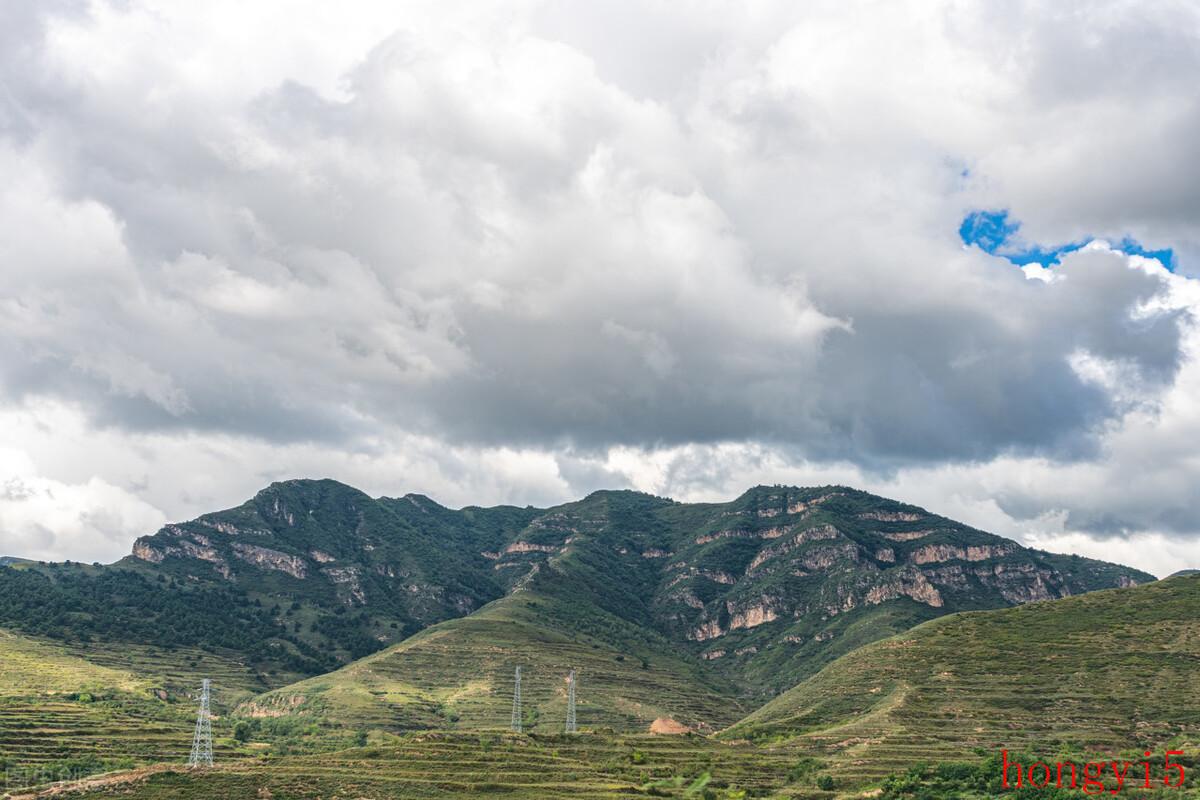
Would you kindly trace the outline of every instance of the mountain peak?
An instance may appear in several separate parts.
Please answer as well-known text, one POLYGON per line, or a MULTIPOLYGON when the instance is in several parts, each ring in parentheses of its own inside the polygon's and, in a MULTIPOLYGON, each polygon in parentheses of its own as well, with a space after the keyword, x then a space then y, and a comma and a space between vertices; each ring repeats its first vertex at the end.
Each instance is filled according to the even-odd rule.
POLYGON ((418 493, 375 499, 341 482, 325 479, 274 482, 241 506, 172 525, 137 541, 128 565, 272 598, 313 622, 297 631, 295 620, 278 620, 289 627, 289 647, 358 656, 443 620, 461 616, 522 588, 556 596, 569 603, 582 598, 607 612, 650 629, 694 653, 712 669, 769 692, 862 642, 953 611, 997 607, 1153 580, 1152 576, 1103 562, 1044 553, 901 502, 840 485, 810 486, 759 485, 727 503, 682 503, 629 489, 599 490, 582 499, 547 509, 511 507, 449 509, 418 493))

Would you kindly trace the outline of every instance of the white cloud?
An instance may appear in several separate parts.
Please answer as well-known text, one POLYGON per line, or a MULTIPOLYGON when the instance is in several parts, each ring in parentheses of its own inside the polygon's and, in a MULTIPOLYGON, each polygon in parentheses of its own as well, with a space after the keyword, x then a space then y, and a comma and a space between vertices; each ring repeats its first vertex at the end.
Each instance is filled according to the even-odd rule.
POLYGON ((131 539, 163 524, 166 520, 161 511, 130 493, 98 477, 93 477, 82 483, 66 483, 41 476, 26 455, 18 451, 3 449, 0 453, 0 544, 7 551, 32 559, 59 560, 65 557, 81 561, 108 560, 127 551, 131 539))
MULTIPOLYGON (((1068 9, 1030 3, 998 9, 957 3, 614 3, 602 13, 584 4, 511 3, 199 4, 94 1, 85 6, 31 5, 0 10, 0 172, 0 417, 24 481, 43 481, 99 522, 72 523, 44 508, 62 557, 90 536, 114 554, 148 516, 130 497, 173 519, 241 501, 269 478, 329 474, 380 494, 422 490, 445 502, 553 502, 616 481, 683 497, 729 497, 754 481, 845 482, 885 491, 1005 534, 1083 547, 1115 537, 1200 538, 1193 491, 1200 472, 1186 445, 1199 440, 1195 282, 1096 243, 1051 268, 1016 268, 960 243, 956 227, 968 209, 1009 207, 1030 240, 1056 244, 1089 236, 1175 248, 1181 275, 1200 271, 1200 181, 1191 144, 1200 137, 1200 101, 1190 81, 1200 60, 1196 8, 1098 0, 1068 9)), ((30 547, 28 536, 0 530, 0 551, 30 547)))

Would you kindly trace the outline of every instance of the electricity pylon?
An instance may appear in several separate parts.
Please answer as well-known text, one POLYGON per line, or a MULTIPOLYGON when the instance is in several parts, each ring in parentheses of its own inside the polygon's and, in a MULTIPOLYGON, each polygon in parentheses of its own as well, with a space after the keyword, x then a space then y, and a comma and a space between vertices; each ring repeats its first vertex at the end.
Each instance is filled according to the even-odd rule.
POLYGON ((574 669, 569 672, 568 683, 567 714, 565 728, 565 733, 572 734, 577 732, 576 717, 576 674, 574 669))
POLYGON ((515 671, 514 688, 511 721, 511 730, 518 733, 522 732, 521 705, 521 666, 516 666, 515 671))
POLYGON ((202 683, 202 691, 191 752, 188 764, 190 767, 213 766, 211 717, 210 710, 210 680, 206 678, 202 683))

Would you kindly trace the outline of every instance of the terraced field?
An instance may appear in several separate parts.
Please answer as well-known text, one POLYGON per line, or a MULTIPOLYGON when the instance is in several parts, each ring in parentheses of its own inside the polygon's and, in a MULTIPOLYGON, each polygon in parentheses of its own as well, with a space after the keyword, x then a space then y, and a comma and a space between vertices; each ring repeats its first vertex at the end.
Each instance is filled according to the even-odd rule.
POLYGON ((1139 757, 1147 748, 1160 755, 1169 747, 1195 755, 1200 744, 1200 696, 1195 689, 1200 670, 1200 578, 1182 577, 1131 589, 1112 590, 998 611, 960 614, 932 621, 899 636, 858 649, 736 724, 723 736, 787 744, 813 751, 831 762, 831 774, 845 782, 863 783, 905 770, 917 762, 972 761, 1003 748, 1030 753, 1139 757))
POLYGON ((69 644, 64 646, 65 651, 99 666, 128 670, 174 695, 191 694, 204 676, 210 678, 225 696, 222 701, 231 704, 247 695, 263 692, 283 682, 270 682, 271 676, 262 676, 239 659, 236 654, 205 651, 198 648, 178 647, 169 649, 121 642, 91 642, 85 645, 69 644))
MULTIPOLYGON (((7 786, 40 782, 62 775, 80 774, 150 762, 185 760, 190 743, 195 708, 184 693, 185 683, 196 678, 179 672, 164 678, 140 671, 153 668, 156 662, 134 647, 120 659, 116 648, 98 652, 112 667, 79 658, 69 646, 0 631, 0 774, 7 786), (122 662, 136 669, 115 667, 122 662)), ((218 751, 227 756, 234 752, 227 738, 218 741, 218 751)), ((209 656, 201 666, 214 668, 219 660, 209 656)), ((245 689, 239 689, 231 697, 245 697, 245 689)))
POLYGON ((834 794, 812 788, 809 775, 789 783, 789 774, 800 761, 790 753, 745 745, 725 744, 701 737, 583 734, 576 736, 554 736, 433 734, 409 736, 392 746, 363 748, 330 754, 228 764, 204 773, 171 772, 150 775, 132 784, 111 785, 76 795, 83 798, 119 797, 156 799, 272 797, 276 800, 324 797, 387 798, 455 798, 499 795, 514 798, 615 798, 657 796, 703 796, 698 787, 707 788, 714 797, 830 797, 834 794))
POLYGON ((395 646, 335 672, 288 686, 259 698, 238 710, 242 714, 286 714, 343 727, 392 731, 431 729, 501 730, 510 725, 514 666, 522 665, 525 726, 536 733, 560 732, 566 716, 566 674, 574 668, 578 676, 578 721, 581 728, 645 731, 656 718, 668 717, 701 731, 711 731, 732 723, 745 713, 730 687, 723 687, 664 641, 600 609, 579 608, 528 592, 503 599, 468 617, 439 624, 395 646))
MULTIPOLYGON (((76 790, 71 796, 147 798, 452 798, 499 794, 520 798, 606 798, 652 796, 809 798, 856 797, 879 789, 890 798, 982 798, 997 794, 986 785, 996 767, 983 761, 1002 748, 1049 760, 1140 760, 1144 751, 1182 750, 1192 783, 1200 766, 1200 577, 1177 577, 1153 584, 994 611, 956 614, 856 650, 743 719, 733 696, 653 635, 584 604, 562 604, 528 591, 513 595, 463 619, 444 623, 336 672, 253 697, 232 713, 218 707, 218 767, 192 773, 180 768, 190 740, 191 701, 158 695, 155 682, 138 672, 83 662, 60 646, 10 635, 0 636, 7 670, 0 702, 0 753, 9 766, 63 765, 82 758, 90 771, 163 761, 178 765, 128 772, 76 790), (523 665, 526 734, 508 733, 512 666, 523 665), (562 735, 567 669, 579 669, 579 736, 562 735), (702 729, 731 724, 717 735, 650 736, 643 731, 657 717, 669 717, 702 729), (245 743, 233 741, 235 723, 245 743)), ((222 701, 250 696, 234 689, 222 701)), ((1168 796, 1195 797, 1191 789, 1168 796)))

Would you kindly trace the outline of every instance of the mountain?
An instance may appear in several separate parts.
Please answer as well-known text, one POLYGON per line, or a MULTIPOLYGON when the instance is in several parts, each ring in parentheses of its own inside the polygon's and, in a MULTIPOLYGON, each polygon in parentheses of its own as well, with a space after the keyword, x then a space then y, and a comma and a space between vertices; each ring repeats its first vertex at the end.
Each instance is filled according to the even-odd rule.
MULTIPOLYGON (((589 704, 579 712, 591 725, 645 731, 656 718, 667 717, 702 732, 725 726, 743 705, 753 706, 815 672, 823 664, 856 647, 956 610, 998 607, 1146 580, 1151 576, 1104 563, 1037 552, 918 509, 841 487, 810 489, 760 487, 727 504, 682 504, 634 492, 603 492, 538 514, 504 546, 482 554, 513 588, 510 594, 470 616, 446 622, 335 673, 279 689, 264 700, 271 710, 355 727, 403 730, 414 728, 495 728, 507 726, 513 668, 519 664, 543 681, 559 679, 574 665, 590 684, 589 704)), ((528 698, 550 731, 561 725, 566 698, 560 680, 553 695, 528 698)))
POLYGON ((0 625, 70 642, 125 642, 163 647, 204 647, 255 672, 264 686, 279 686, 350 663, 441 622, 462 618, 515 592, 533 592, 566 608, 594 609, 668 643, 673 657, 701 661, 706 673, 751 704, 769 698, 855 647, 953 611, 999 607, 1154 580, 1143 572, 1087 559, 1043 553, 911 506, 845 487, 755 487, 730 503, 686 504, 633 491, 605 491, 550 509, 508 507, 448 509, 421 495, 377 499, 332 480, 296 480, 272 484, 243 505, 176 524, 137 540, 130 556, 103 568, 69 563, 0 570, 0 625))
MULTIPOLYGON (((1105 672, 1109 650, 1141 646, 1130 631, 1158 637, 1145 663, 1124 659, 1129 674, 1151 662, 1169 687, 1195 672, 1190 630, 1171 640, 1169 620, 1195 611, 1163 591, 1189 578, 1158 584, 1147 574, 1103 562, 1036 551, 910 505, 844 487, 756 487, 728 503, 687 504, 632 491, 601 491, 554 508, 446 508, 421 495, 375 499, 333 480, 274 483, 241 506, 168 526, 135 542, 132 554, 112 565, 22 563, 0 569, 0 658, 19 669, 0 671, 0 740, 8 766, 101 769, 181 757, 186 751, 199 678, 214 678, 217 746, 223 757, 308 752, 309 760, 289 760, 270 791, 286 792, 294 777, 323 795, 363 793, 322 752, 369 739, 358 759, 389 752, 418 764, 403 782, 423 770, 467 795, 501 785, 520 793, 533 773, 546 774, 545 797, 570 795, 575 774, 619 797, 678 778, 719 780, 761 791, 795 785, 804 797, 818 772, 848 783, 905 769, 909 758, 958 758, 988 735, 962 729, 957 709, 970 708, 982 731, 1016 730, 1020 747, 1049 727, 1009 684, 997 684, 1004 704, 987 705, 988 674, 1000 660, 1044 690, 1039 663, 1013 653, 1023 636, 1045 648, 1053 635, 1084 636, 1061 672, 1046 672, 1074 698, 1105 672), (928 640, 946 646, 909 661, 879 642, 898 633, 924 643, 932 630, 1014 614, 994 630, 928 640), (569 746, 562 738, 568 671, 577 670, 578 721, 589 737, 569 746), (533 738, 508 736, 515 666, 523 670, 522 723, 533 738), (647 738, 649 730, 727 731, 722 741, 677 736, 678 746, 647 738), (1093 639, 1069 619, 1104 619, 1093 639), (1041 614, 1062 604, 1068 608, 1044 632, 1041 614), (937 696, 938 682, 962 675, 951 696, 937 696), (1135 590, 1091 591, 1147 582, 1135 590)), ((1166 733, 1189 708, 1143 705, 1138 729, 1166 733)), ((258 787, 273 768, 257 762, 228 779, 258 787)), ((146 781, 171 796, 182 778, 166 775, 146 781)), ((1064 707, 1082 736, 1092 729, 1081 708, 1064 707)), ((1096 717, 1103 736, 1115 730, 1115 712, 1096 717)))
POLYGON ((1193 690, 1200 673, 1200 577, 1178 577, 1135 588, 1099 592, 996 611, 950 615, 852 652, 756 711, 722 734, 725 738, 783 742, 833 762, 833 774, 859 781, 909 769, 915 762, 978 760, 980 753, 994 755, 1002 749, 1039 756, 1041 761, 1088 755, 1137 761, 1150 749, 1161 766, 1164 749, 1184 750, 1191 758, 1200 743, 1200 699, 1193 690))

